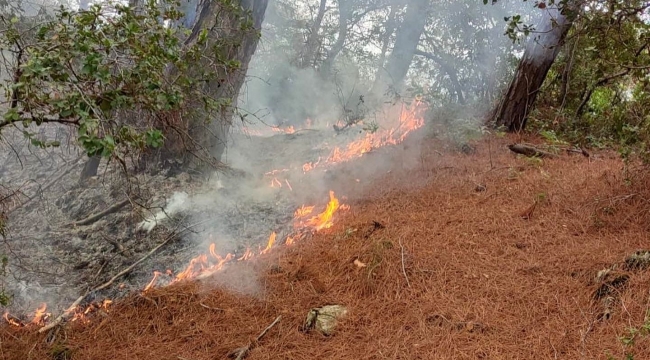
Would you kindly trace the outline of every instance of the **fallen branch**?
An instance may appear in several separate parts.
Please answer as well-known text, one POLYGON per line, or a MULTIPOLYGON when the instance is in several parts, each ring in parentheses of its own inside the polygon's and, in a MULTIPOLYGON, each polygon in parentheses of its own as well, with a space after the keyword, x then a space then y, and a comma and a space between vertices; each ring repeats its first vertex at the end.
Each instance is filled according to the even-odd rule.
POLYGON ((115 204, 101 212, 90 216, 84 219, 74 222, 68 225, 75 226, 79 226, 91 224, 97 221, 103 217, 119 211, 121 208, 130 203, 130 198, 115 204))
POLYGON ((260 333, 254 341, 243 347, 238 348, 232 351, 229 355, 230 358, 235 357, 235 360, 241 360, 245 358, 249 351, 251 351, 257 344, 266 334, 268 331, 280 321, 282 316, 278 316, 275 320, 260 333))
POLYGON ((138 265, 144 261, 174 238, 174 236, 179 235, 183 232, 189 230, 189 229, 202 223, 202 222, 187 227, 181 231, 172 233, 162 242, 140 259, 114 276, 108 281, 88 291, 73 302, 72 305, 52 322, 38 330, 40 334, 57 326, 64 320, 69 317, 81 302, 91 293, 102 290, 113 284, 116 280, 130 272, 138 265))
POLYGON ((557 155, 535 148, 536 147, 520 144, 512 144, 507 147, 515 153, 524 155, 529 157, 552 158, 558 157, 557 155))

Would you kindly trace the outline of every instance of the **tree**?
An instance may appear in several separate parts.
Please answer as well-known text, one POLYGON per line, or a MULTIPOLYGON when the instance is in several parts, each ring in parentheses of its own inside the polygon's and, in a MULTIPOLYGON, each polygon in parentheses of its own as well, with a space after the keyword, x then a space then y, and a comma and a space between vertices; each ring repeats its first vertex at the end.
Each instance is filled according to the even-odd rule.
POLYGON ((391 53, 386 60, 386 65, 385 74, 380 77, 382 80, 374 84, 372 94, 383 94, 391 89, 398 90, 401 86, 407 74, 426 24, 427 18, 424 14, 427 14, 429 6, 429 0, 408 0, 406 8, 406 12, 403 20, 396 32, 396 39, 391 53))
MULTIPOLYGON (((505 95, 495 110, 492 120, 495 126, 503 126, 512 132, 524 130, 528 117, 534 106, 536 99, 549 71, 562 47, 563 43, 576 15, 575 4, 568 2, 563 2, 555 6, 548 6, 542 2, 537 5, 543 13, 540 22, 541 26, 534 36, 528 39, 526 49, 505 95)), ((515 16, 515 21, 519 20, 515 16)))
POLYGON ((86 176, 97 172, 98 157, 114 158, 127 168, 127 158, 164 159, 180 160, 187 166, 194 164, 202 167, 207 163, 218 166, 244 75, 259 38, 259 32, 268 0, 214 1, 203 2, 200 16, 188 37, 182 29, 165 24, 179 22, 183 16, 174 3, 149 1, 140 10, 124 5, 107 6, 94 5, 87 11, 59 10, 55 19, 34 27, 24 26, 18 18, 3 19, 5 30, 0 37, 1 46, 13 54, 4 65, 12 77, 5 85, 9 98, 0 129, 23 123, 25 134, 36 146, 52 146, 56 144, 27 131, 33 125, 55 123, 77 128, 79 143, 91 159, 83 171, 86 176))

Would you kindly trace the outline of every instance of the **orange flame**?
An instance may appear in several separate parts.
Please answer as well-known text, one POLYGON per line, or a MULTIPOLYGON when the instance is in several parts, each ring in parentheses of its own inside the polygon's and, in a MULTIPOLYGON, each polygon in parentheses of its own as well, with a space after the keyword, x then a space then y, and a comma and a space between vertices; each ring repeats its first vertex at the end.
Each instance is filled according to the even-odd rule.
POLYGON ((23 323, 18 319, 14 317, 7 312, 4 312, 3 317, 7 322, 9 324, 12 326, 19 327, 23 327, 26 325, 23 323))
POLYGON ((324 212, 320 213, 320 214, 309 219, 302 224, 306 227, 310 227, 318 231, 322 229, 331 227, 333 224, 332 218, 335 212, 339 209, 340 205, 338 199, 334 196, 334 192, 330 190, 329 194, 330 200, 324 212))
POLYGON ((163 274, 162 273, 158 271, 154 271, 154 275, 150 282, 147 284, 143 290, 143 292, 147 292, 149 289, 153 288, 156 283, 159 276, 163 274))
POLYGON ((295 217, 305 217, 312 213, 315 206, 307 206, 303 205, 295 211, 294 216, 295 217))
POLYGON ((280 187, 280 188, 282 187, 282 183, 276 178, 273 178, 271 182, 271 187, 280 187))
POLYGON ((261 253, 261 254, 265 254, 269 252, 275 242, 276 238, 276 233, 274 232, 272 232, 270 236, 266 247, 261 253))
POLYGON ((238 261, 242 261, 247 260, 253 257, 254 255, 250 248, 247 248, 243 255, 236 260, 238 261))
MULTIPOLYGON (((388 145, 395 145, 400 143, 405 139, 408 134, 424 125, 422 113, 426 108, 420 99, 417 99, 409 106, 402 105, 399 118, 399 124, 395 127, 389 129, 385 129, 371 133, 367 133, 366 136, 349 144, 344 148, 336 147, 333 149, 324 164, 333 164, 348 161, 352 159, 357 158, 377 148, 388 145)), ((320 159, 315 163, 307 163, 303 165, 303 172, 307 172, 312 170, 319 165, 320 159)))
POLYGON ((101 302, 93 302, 89 304, 85 309, 79 306, 75 309, 71 311, 74 312, 73 316, 71 320, 73 322, 80 321, 83 323, 88 323, 91 321, 87 317, 89 314, 102 308, 104 311, 108 311, 108 307, 113 304, 113 300, 106 299, 101 302))
POLYGON ((42 303, 36 310, 33 319, 32 318, 31 324, 40 325, 44 325, 47 320, 50 316, 52 314, 46 313, 47 305, 46 303, 42 303))

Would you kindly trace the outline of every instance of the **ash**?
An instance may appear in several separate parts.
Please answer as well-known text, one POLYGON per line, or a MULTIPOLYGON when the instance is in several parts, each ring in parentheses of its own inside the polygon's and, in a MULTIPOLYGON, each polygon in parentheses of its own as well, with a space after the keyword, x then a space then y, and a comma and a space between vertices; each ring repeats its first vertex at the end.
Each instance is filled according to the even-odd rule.
POLYGON ((7 132, 0 159, 0 181, 4 192, 14 194, 4 210, 8 220, 7 235, 0 250, 9 260, 4 279, 4 290, 13 297, 8 311, 26 316, 43 302, 48 303, 48 311, 57 314, 64 310, 80 295, 109 279, 144 256, 169 236, 174 236, 173 240, 106 290, 88 297, 87 301, 119 298, 141 290, 151 279, 153 271, 172 270, 174 274, 182 271, 192 258, 207 251, 209 243, 215 242, 218 253, 241 253, 247 248, 255 249, 265 246, 271 231, 276 232, 280 240, 292 232, 293 213, 302 203, 323 205, 327 202, 327 178, 333 175, 325 169, 303 174, 301 165, 327 156, 333 144, 344 143, 357 136, 358 129, 337 135, 333 130, 318 130, 292 134, 281 134, 264 138, 233 135, 233 145, 225 158, 236 170, 219 174, 207 182, 190 173, 125 174, 117 163, 102 163, 98 176, 80 183, 79 175, 86 159, 72 143, 67 130, 52 126, 41 126, 43 134, 61 141, 65 145, 57 148, 39 149, 30 146, 19 134, 12 136, 7 132), (75 223, 127 199, 127 193, 131 194, 132 203, 87 225, 75 225, 75 223), (272 188, 268 172, 282 170, 279 178, 283 186, 272 188), (153 218, 158 220, 143 229, 143 222, 153 218), (176 203, 175 210, 166 212, 173 199, 176 203), (165 208, 164 216, 155 218, 165 208))

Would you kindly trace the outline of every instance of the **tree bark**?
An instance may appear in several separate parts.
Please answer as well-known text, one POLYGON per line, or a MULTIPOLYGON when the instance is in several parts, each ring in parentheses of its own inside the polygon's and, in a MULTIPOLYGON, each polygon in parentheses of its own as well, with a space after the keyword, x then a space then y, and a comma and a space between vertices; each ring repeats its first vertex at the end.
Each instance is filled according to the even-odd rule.
POLYGON ((225 59, 238 61, 241 65, 234 71, 221 70, 216 77, 206 82, 203 86, 203 92, 214 99, 225 99, 230 101, 230 105, 218 114, 215 119, 214 114, 207 114, 197 108, 190 125, 188 132, 193 142, 197 143, 217 162, 209 165, 219 165, 226 148, 227 138, 240 90, 243 84, 250 60, 257 47, 259 40, 259 34, 269 0, 240 0, 241 9, 250 12, 253 27, 255 31, 247 31, 241 30, 242 21, 246 21, 239 13, 234 12, 217 0, 204 0, 204 4, 186 44, 191 44, 197 40, 199 35, 204 29, 208 29, 206 51, 212 51, 214 45, 218 46, 218 53, 207 53, 196 67, 208 67, 215 56, 225 59))
POLYGON ((339 16, 339 30, 337 40, 328 52, 321 66, 320 71, 322 77, 325 78, 329 77, 335 60, 338 55, 343 48, 348 35, 348 21, 351 16, 351 8, 348 0, 338 0, 339 16))
POLYGON ((384 71, 384 65, 386 60, 386 56, 391 38, 395 30, 396 26, 396 13, 403 7, 398 5, 391 5, 391 9, 388 18, 384 24, 385 30, 383 36, 382 43, 382 47, 380 53, 380 57, 378 61, 373 87, 377 87, 382 79, 382 75, 384 71))
POLYGON ((313 23, 310 30, 310 34, 308 38, 303 56, 301 62, 301 68, 306 68, 312 66, 321 41, 320 40, 319 33, 326 10, 326 6, 327 0, 321 0, 316 18, 313 23))
POLYGON ((405 78, 411 64, 427 20, 427 13, 429 6, 429 0, 410 0, 407 4, 407 9, 403 20, 396 33, 395 43, 392 51, 387 60, 385 72, 385 76, 380 77, 382 80, 376 83, 373 87, 372 93, 380 96, 390 90, 399 91, 405 78))
POLYGON ((511 133, 523 130, 526 124, 528 117, 534 106, 536 98, 550 68, 554 62, 566 36, 572 25, 573 17, 567 15, 568 9, 566 4, 564 9, 552 8, 543 9, 543 16, 541 20, 541 28, 538 28, 537 34, 529 39, 525 51, 506 94, 494 112, 493 122, 494 126, 505 126, 511 133))

